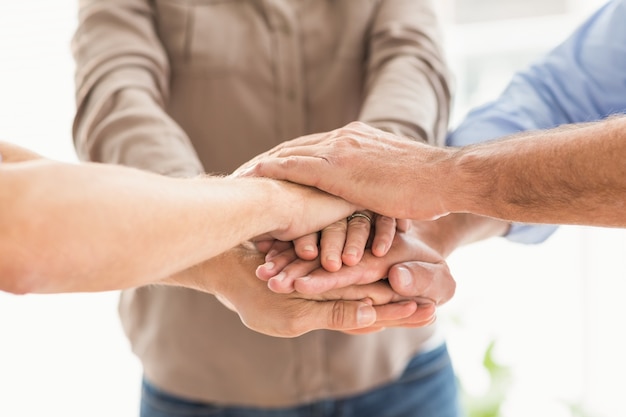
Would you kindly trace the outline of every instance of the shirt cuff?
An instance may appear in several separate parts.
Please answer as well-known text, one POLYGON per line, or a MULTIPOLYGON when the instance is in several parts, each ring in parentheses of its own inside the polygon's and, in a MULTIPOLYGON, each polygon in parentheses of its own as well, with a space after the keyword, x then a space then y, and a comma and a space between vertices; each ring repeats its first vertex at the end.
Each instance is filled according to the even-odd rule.
POLYGON ((529 224, 513 223, 510 228, 508 233, 505 236, 509 241, 526 244, 536 244, 541 243, 548 239, 559 227, 556 225, 537 225, 529 224))

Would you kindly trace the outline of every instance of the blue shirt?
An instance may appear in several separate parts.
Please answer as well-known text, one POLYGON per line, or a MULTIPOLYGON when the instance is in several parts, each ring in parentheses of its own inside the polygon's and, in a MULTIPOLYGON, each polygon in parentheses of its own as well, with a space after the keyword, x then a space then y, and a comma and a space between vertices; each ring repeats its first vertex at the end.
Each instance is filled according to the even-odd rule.
MULTIPOLYGON (((467 117, 446 139, 449 146, 460 146, 488 140, 523 131, 552 128, 563 124, 596 121, 612 115, 626 113, 626 0, 615 0, 607 3, 588 19, 564 42, 528 68, 516 74, 499 98, 470 112, 467 117)), ((515 224, 507 236, 511 240, 527 243, 538 243, 546 239, 556 230, 556 226, 515 224)))

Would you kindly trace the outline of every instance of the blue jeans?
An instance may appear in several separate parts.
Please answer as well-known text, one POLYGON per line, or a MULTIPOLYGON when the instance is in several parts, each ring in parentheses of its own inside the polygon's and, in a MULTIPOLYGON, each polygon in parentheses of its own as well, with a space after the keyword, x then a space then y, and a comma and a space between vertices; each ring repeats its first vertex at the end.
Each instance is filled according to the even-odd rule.
POLYGON ((143 380, 140 417, 147 417, 462 417, 458 397, 457 384, 446 345, 431 351, 416 355, 411 361, 400 378, 391 383, 357 396, 333 400, 325 400, 289 408, 265 409, 242 407, 227 407, 186 400, 166 393, 153 386, 148 381, 143 380))

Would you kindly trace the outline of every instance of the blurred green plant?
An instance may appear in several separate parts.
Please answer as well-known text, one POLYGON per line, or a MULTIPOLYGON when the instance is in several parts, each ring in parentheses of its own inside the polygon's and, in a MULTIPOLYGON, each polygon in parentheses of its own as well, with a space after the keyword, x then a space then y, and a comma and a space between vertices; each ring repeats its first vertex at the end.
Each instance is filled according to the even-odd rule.
MULTIPOLYGON (((467 416, 470 417, 504 417, 501 410, 504 403, 511 388, 513 380, 513 373, 511 367, 505 365, 497 361, 494 356, 494 352, 497 341, 493 339, 488 345, 484 353, 482 364, 489 377, 489 384, 486 393, 480 396, 470 395, 460 382, 462 403, 467 416)), ((581 402, 571 402, 563 401, 563 404, 569 409, 571 417, 599 417, 598 414, 591 411, 581 402)))
POLYGON ((482 364, 489 377, 489 383, 488 388, 485 394, 478 396, 470 395, 466 389, 461 385, 462 404, 468 417, 502 417, 501 410, 503 404, 512 385, 512 373, 511 368, 498 362, 494 357, 494 350, 497 342, 493 339, 489 344, 483 356, 482 364))

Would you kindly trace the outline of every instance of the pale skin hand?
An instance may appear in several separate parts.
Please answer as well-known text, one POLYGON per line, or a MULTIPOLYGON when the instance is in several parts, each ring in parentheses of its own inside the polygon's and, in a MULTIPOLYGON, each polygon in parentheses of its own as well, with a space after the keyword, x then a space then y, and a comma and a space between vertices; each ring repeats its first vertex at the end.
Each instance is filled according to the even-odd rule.
MULTIPOLYGON (((362 217, 355 217, 350 220, 342 219, 326 226, 322 230, 299 237, 293 241, 296 253, 301 259, 312 260, 320 256, 323 267, 330 271, 336 271, 343 265, 354 265, 360 261, 366 248, 371 248, 372 253, 376 256, 383 256, 388 252, 394 237, 396 230, 405 230, 411 223, 407 220, 402 220, 376 214, 369 210, 359 210, 370 218, 371 222, 362 217)), ((274 253, 284 250, 285 244, 279 241, 261 243, 260 250, 268 253, 266 260, 270 261, 274 253)), ((236 170, 230 177, 237 178, 241 170, 236 170)))
MULTIPOLYGON (((177 274, 166 281, 167 284, 181 285, 214 294, 227 306, 237 313, 244 324, 253 330, 273 336, 282 337, 295 337, 313 330, 322 329, 338 330, 353 333, 364 333, 376 331, 381 327, 379 323, 383 323, 415 315, 417 307, 413 301, 404 301, 384 283, 354 286, 317 295, 305 295, 294 292, 287 294, 280 294, 270 291, 264 282, 256 278, 253 270, 264 261, 262 254, 246 246, 239 246, 190 269, 177 274)), ((434 306, 424 306, 419 311, 425 322, 434 318, 434 306)))
POLYGON ((42 159, 42 156, 30 150, 5 142, 0 141, 0 162, 8 163, 13 162, 21 162, 33 160, 38 159, 42 159))
POLYGON ((0 200, 3 211, 0 222, 0 289, 16 293, 35 293, 102 291, 128 288, 152 283, 218 254, 256 236, 286 240, 290 240, 319 229, 352 213, 357 208, 338 198, 308 187, 265 179, 236 179, 214 178, 174 179, 125 167, 102 164, 68 164, 47 160, 14 145, 0 143, 0 152, 5 160, 0 165, 0 200))
MULTIPOLYGON (((389 217, 377 215, 368 211, 361 211, 370 217, 375 226, 363 217, 355 217, 349 221, 345 218, 325 227, 321 232, 307 235, 293 241, 295 252, 299 258, 306 260, 314 260, 319 256, 323 267, 329 271, 338 271, 342 265, 354 266, 361 260, 366 248, 370 248, 373 255, 380 257, 386 255, 391 246, 396 230, 405 231, 410 227, 410 220, 398 220, 389 217)), ((266 254, 265 260, 269 262, 277 254, 292 246, 289 242, 275 241, 261 241, 255 242, 258 249, 266 254)))

